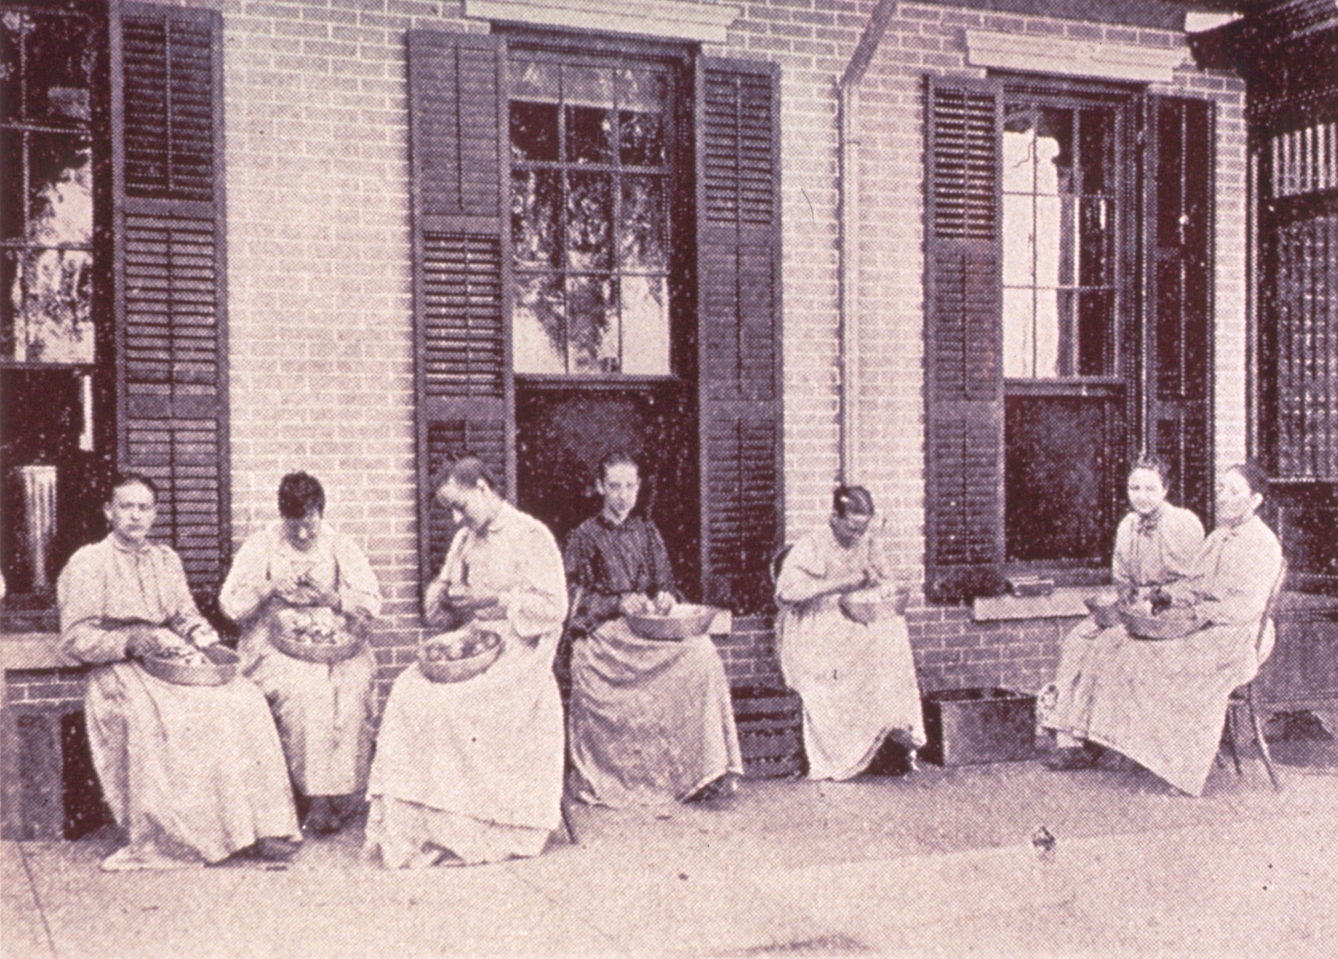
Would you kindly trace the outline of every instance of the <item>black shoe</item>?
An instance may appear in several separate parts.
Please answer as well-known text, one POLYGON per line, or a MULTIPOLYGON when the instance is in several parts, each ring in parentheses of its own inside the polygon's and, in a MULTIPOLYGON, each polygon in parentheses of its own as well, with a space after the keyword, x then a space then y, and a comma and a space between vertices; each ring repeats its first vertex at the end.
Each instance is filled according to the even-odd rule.
POLYGON ((311 800, 311 805, 304 823, 306 829, 318 835, 327 835, 337 832, 342 827, 342 823, 329 796, 314 796, 311 800))
POLYGON ((286 862, 294 856, 300 847, 299 843, 284 837, 263 837, 256 845, 256 852, 260 859, 272 862, 286 862))

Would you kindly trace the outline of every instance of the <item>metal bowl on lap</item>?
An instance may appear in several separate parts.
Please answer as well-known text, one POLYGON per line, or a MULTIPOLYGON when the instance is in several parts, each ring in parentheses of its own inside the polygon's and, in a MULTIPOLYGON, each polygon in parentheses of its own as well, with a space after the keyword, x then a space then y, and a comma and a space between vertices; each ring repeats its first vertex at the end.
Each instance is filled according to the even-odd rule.
POLYGON ((145 671, 166 682, 187 686, 220 686, 229 682, 235 677, 239 660, 237 653, 224 647, 213 645, 200 650, 186 648, 174 655, 157 655, 144 657, 141 661, 145 671))
POLYGON ((427 679, 438 683, 456 683, 471 679, 487 671, 499 658, 503 649, 502 637, 496 633, 472 624, 463 628, 436 635, 426 640, 419 649, 418 658, 419 669, 427 679))
POLYGON ((629 628, 636 636, 650 640, 677 641, 706 633, 718 613, 714 607, 691 604, 678 604, 667 614, 646 613, 633 615, 629 614, 625 617, 629 628))
POLYGON ((1119 615, 1130 635, 1138 639, 1153 640, 1163 640, 1179 638, 1190 634, 1198 629, 1199 625, 1190 611, 1182 608, 1172 608, 1156 614, 1138 608, 1120 607, 1119 615))
POLYGON ((881 619, 887 619, 899 614, 897 598, 884 587, 876 586, 852 591, 841 594, 839 601, 843 610, 850 618, 862 623, 868 623, 881 619))

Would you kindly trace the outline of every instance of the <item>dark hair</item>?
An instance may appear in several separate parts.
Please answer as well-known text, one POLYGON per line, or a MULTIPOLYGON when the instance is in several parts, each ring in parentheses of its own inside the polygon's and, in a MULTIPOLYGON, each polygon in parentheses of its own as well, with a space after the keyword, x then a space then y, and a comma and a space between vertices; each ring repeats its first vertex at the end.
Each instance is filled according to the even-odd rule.
POLYGON ((127 486, 137 484, 142 486, 149 490, 153 497, 155 505, 160 497, 160 489, 152 479, 142 473, 131 471, 115 473, 107 490, 105 501, 108 505, 112 502, 116 491, 127 486))
POLYGON ((642 479, 642 472, 640 464, 632 455, 624 450, 615 450, 602 458, 599 465, 599 479, 602 481, 607 479, 609 469, 618 465, 631 465, 637 470, 638 478, 642 479))
POLYGON ((844 518, 851 513, 862 515, 873 515, 875 511, 873 500, 869 491, 861 486, 838 485, 833 492, 833 510, 837 516, 844 518))
POLYGON ((1223 473, 1237 472, 1246 480, 1252 493, 1263 495, 1267 494, 1269 483, 1268 473, 1254 460, 1248 460, 1244 462, 1233 464, 1227 468, 1223 473))
POLYGON ((456 460, 438 473, 434 479, 433 488, 434 492, 441 489, 449 480, 462 487, 474 487, 481 479, 494 492, 498 492, 500 488, 497 480, 482 460, 474 456, 465 456, 456 460))
POLYGON ((1132 476, 1135 471, 1142 470, 1152 471, 1158 474, 1163 486, 1169 490, 1171 483, 1171 469, 1169 464, 1163 459, 1155 454, 1144 453, 1131 465, 1128 476, 1132 476))
POLYGON ((324 490, 319 480, 303 471, 288 473, 281 479, 278 489, 278 509, 281 516, 286 519, 302 519, 314 510, 323 514, 326 502, 324 490))

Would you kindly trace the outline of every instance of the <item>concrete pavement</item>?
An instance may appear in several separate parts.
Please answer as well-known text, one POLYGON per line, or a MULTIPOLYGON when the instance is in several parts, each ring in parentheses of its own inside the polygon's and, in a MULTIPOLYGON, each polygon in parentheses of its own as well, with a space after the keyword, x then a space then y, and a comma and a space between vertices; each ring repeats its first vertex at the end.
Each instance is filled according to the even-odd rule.
POLYGON ((0 857, 0 941, 4 957, 236 957, 928 955, 932 956, 1337 955, 1338 934, 1338 777, 1283 769, 1285 791, 1273 794, 1258 763, 1248 764, 1246 778, 1216 769, 1203 799, 1178 798, 1147 773, 1116 767, 1056 775, 1031 762, 949 770, 926 769, 911 778, 865 777, 851 783, 747 782, 740 796, 716 805, 616 811, 576 806, 577 847, 556 839, 539 859, 475 867, 387 873, 361 858, 359 829, 331 839, 310 840, 286 868, 239 860, 214 868, 151 874, 102 874, 97 863, 110 847, 106 835, 77 842, 4 843, 0 857))

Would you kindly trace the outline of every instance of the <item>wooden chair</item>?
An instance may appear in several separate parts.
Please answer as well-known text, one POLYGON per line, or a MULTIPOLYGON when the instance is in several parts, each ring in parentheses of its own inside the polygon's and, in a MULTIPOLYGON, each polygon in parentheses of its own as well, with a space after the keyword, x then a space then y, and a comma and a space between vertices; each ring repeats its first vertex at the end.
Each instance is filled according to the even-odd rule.
MULTIPOLYGON (((1255 691, 1258 677, 1257 673, 1254 679, 1234 689, 1229 698, 1226 716, 1225 735, 1238 776, 1244 776, 1236 744, 1239 725, 1238 713, 1243 708, 1247 711, 1254 736, 1254 740, 1274 789, 1281 792, 1281 787, 1264 734, 1255 691)), ((1284 559, 1270 594, 1256 634, 1255 647, 1259 668, 1263 665, 1271 653, 1276 641, 1276 613, 1287 572, 1287 565, 1284 559), (1274 635, 1270 637, 1270 626, 1274 635)))

